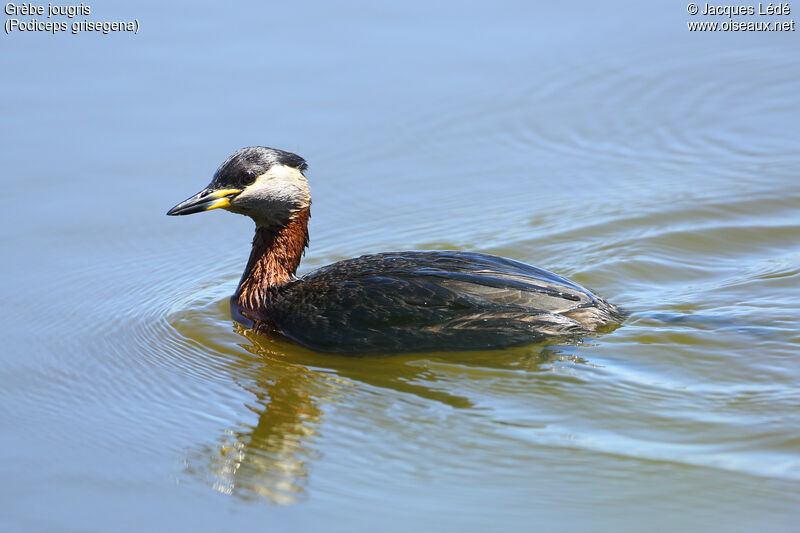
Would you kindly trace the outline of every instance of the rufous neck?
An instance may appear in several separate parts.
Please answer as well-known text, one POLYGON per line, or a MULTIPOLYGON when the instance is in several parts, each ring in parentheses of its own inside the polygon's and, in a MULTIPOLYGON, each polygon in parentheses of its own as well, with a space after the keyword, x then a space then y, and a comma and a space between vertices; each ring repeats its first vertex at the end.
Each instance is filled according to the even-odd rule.
POLYGON ((257 310, 264 306, 266 296, 270 289, 287 283, 293 279, 305 249, 308 245, 308 221, 310 217, 310 208, 306 207, 293 215, 285 224, 275 227, 257 226, 248 263, 235 295, 238 304, 246 309, 257 310))

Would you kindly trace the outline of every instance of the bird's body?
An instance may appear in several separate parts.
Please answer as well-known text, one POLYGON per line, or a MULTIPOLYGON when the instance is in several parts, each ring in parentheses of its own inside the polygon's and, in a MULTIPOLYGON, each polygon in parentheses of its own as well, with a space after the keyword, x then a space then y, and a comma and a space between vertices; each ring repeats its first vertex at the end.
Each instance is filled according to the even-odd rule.
POLYGON ((169 214, 184 214, 221 207, 252 216, 257 226, 251 256, 232 301, 233 313, 240 321, 263 332, 280 335, 311 349, 332 352, 381 352, 488 349, 529 343, 553 337, 584 336, 622 319, 618 309, 581 286, 553 273, 516 261, 486 254, 454 251, 424 251, 382 253, 341 261, 319 269, 298 279, 294 276, 308 241, 308 219, 310 215, 310 198, 304 176, 305 162, 294 154, 261 147, 242 149, 220 166, 209 188, 173 208, 169 214))
POLYGON ((382 253, 337 262, 271 289, 267 297, 268 304, 251 314, 262 329, 280 334, 304 346, 321 351, 368 351, 381 352, 496 348, 532 342, 550 337, 587 334, 614 318, 615 309, 589 291, 554 274, 522 263, 486 254, 451 251, 415 251, 382 253))

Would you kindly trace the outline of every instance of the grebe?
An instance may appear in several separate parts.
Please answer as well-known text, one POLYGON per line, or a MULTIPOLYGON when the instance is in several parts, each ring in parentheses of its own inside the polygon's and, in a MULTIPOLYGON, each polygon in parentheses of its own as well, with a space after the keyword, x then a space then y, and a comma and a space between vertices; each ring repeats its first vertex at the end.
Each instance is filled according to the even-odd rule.
POLYGON ((221 164, 207 188, 170 209, 167 215, 185 215, 219 208, 252 217, 256 225, 251 255, 231 303, 233 318, 258 332, 279 335, 313 350, 332 352, 402 352, 489 349, 536 342, 550 337, 583 336, 618 322, 623 318, 616 307, 579 285, 553 273, 509 259, 485 254, 455 251, 418 251, 378 253, 337 262, 296 279, 295 273, 309 241, 308 228, 311 199, 305 173, 307 162, 291 152, 259 146, 240 149, 221 164))

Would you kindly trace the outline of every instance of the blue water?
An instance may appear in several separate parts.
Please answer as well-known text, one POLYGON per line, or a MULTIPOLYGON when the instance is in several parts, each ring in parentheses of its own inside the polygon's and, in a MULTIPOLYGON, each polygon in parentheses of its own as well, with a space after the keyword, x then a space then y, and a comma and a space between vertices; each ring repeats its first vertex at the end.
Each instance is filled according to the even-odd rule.
POLYGON ((578 2, 566 6, 505 3, 306 4, 111 2, 91 5, 90 21, 139 20, 139 33, 2 35, 0 99, 2 122, 2 334, 5 345, 0 363, 0 529, 12 531, 104 531, 252 529, 282 531, 587 531, 792 531, 800 502, 800 372, 797 365, 800 262, 800 52, 797 32, 689 32, 686 21, 727 19, 689 15, 682 3, 578 2), (239 147, 256 143, 294 151, 309 160, 312 195, 311 244, 300 271, 363 253, 403 249, 461 249, 499 254, 552 270, 584 284, 631 312, 623 328, 595 338, 492 352, 349 358, 316 354, 247 332, 232 322, 227 303, 247 259, 253 223, 221 211, 173 220, 165 211, 205 185, 220 162, 239 147))

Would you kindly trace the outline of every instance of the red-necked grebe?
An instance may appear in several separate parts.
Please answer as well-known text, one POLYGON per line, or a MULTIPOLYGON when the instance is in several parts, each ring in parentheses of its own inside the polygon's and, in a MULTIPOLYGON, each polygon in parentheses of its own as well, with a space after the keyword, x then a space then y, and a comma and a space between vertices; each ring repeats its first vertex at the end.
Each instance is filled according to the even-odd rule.
POLYGON ((296 279, 295 274, 307 244, 311 198, 304 172, 308 166, 303 158, 285 151, 263 147, 250 147, 241 149, 224 161, 204 190, 172 208, 167 215, 184 215, 219 208, 251 217, 257 224, 251 254, 237 289, 231 300, 234 318, 262 332, 279 335, 314 350, 334 352, 381 352, 490 349, 535 342, 552 337, 587 335, 604 326, 618 322, 622 316, 613 305, 579 285, 547 271, 512 260, 486 254, 451 251, 415 251, 380 253, 337 262, 296 279))

